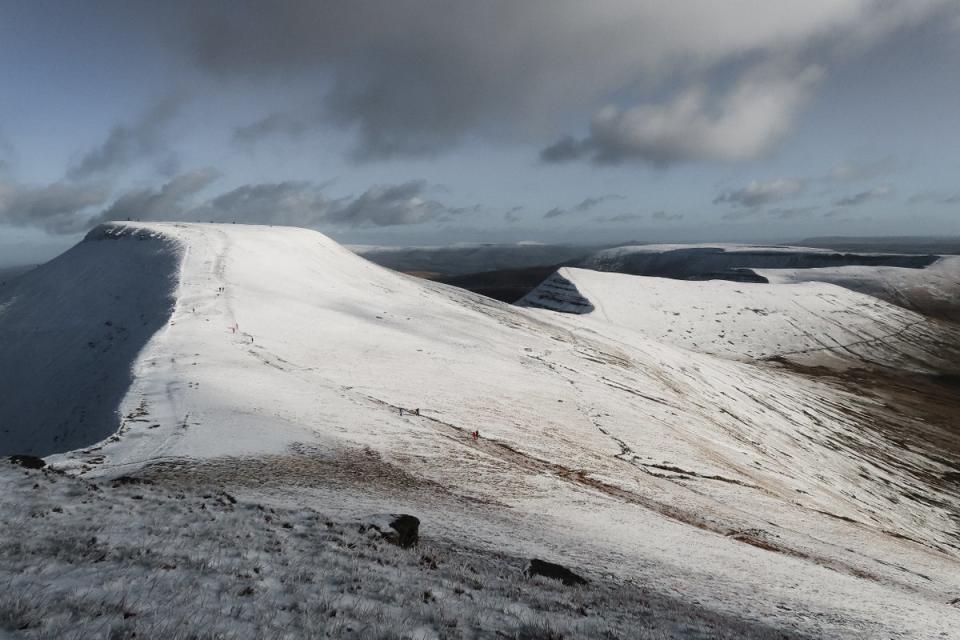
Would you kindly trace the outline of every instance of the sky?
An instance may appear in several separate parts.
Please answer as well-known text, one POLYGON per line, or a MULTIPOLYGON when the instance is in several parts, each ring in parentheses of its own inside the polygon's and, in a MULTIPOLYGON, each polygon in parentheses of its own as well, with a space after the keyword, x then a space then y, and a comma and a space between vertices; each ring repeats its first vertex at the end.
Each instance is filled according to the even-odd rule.
POLYGON ((814 236, 960 235, 960 8, 959 0, 489 0, 215 1, 34 0, 0 5, 0 266, 45 260, 76 242, 93 226, 107 220, 193 220, 306 226, 352 244, 423 245, 481 242, 613 243, 617 242, 788 241, 814 236))

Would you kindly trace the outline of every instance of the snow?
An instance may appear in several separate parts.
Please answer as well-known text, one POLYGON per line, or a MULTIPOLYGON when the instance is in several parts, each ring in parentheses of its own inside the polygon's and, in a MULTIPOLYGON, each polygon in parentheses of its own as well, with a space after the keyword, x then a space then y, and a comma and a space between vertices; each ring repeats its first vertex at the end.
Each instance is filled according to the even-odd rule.
MULTIPOLYGON (((161 300, 174 278, 173 309, 154 307, 165 322, 133 357, 108 363, 133 378, 117 406, 118 432, 90 446, 65 445, 46 460, 58 469, 99 482, 127 473, 154 479, 159 510, 175 491, 209 486, 278 510, 313 509, 341 523, 373 513, 411 513, 421 519, 425 535, 517 559, 539 557, 571 566, 589 577, 647 585, 660 596, 730 619, 823 637, 878 636, 932 638, 956 629, 960 611, 946 604, 960 592, 960 539, 955 518, 960 499, 941 479, 951 463, 902 434, 940 428, 926 415, 891 415, 883 398, 779 368, 694 351, 616 323, 517 307, 378 268, 318 233, 299 229, 225 225, 140 223, 103 226, 47 276, 81 292, 96 285, 70 267, 89 251, 121 271, 142 250, 161 245, 179 261, 156 266, 150 287, 161 300)), ((88 429, 69 412, 71 389, 44 387, 51 400, 31 427, 38 435, 50 424, 66 424, 73 433, 88 429)), ((88 305, 81 294, 63 300, 38 292, 30 305, 77 317, 88 305)), ((113 318, 125 308, 129 282, 114 283, 119 300, 103 302, 97 312, 113 318)), ((63 326, 61 345, 83 340, 86 324, 63 326)), ((442 623, 431 618, 416 623, 443 636, 442 623)), ((569 637, 591 637, 595 629, 570 628, 569 637)), ((0 424, 9 425, 13 413, 2 404, 0 424)), ((248 525, 229 518, 222 531, 248 525)), ((6 311, 0 317, 0 335, 7 336, 6 311)))
POLYGON ((864 293, 903 307, 955 321, 960 321, 960 256, 942 256, 936 262, 921 270, 898 267, 872 267, 852 266, 806 269, 763 269, 756 271, 772 283, 826 282, 864 293))
MULTIPOLYGON (((810 281, 799 284, 769 284, 721 281, 685 281, 567 268, 563 268, 520 301, 519 305, 577 314, 642 333, 649 338, 704 353, 745 360, 785 358, 802 364, 841 367, 875 364, 928 373, 957 373, 960 332, 952 325, 936 321, 877 298, 831 284, 810 281)), ((899 271, 922 272, 911 268, 899 271)))
POLYGON ((179 246, 166 236, 138 232, 121 242, 110 228, 100 228, 62 256, 21 276, 0 292, 0 452, 44 454, 90 445, 113 434, 119 426, 115 410, 132 382, 129 366, 148 340, 166 323, 174 303, 175 271, 180 261, 179 246))

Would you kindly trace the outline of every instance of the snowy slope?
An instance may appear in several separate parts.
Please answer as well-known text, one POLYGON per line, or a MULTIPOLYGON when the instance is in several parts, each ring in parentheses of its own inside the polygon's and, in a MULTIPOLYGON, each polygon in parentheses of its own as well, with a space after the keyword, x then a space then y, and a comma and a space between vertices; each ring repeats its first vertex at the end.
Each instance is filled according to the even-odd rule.
POLYGON ((173 306, 180 256, 179 244, 164 235, 138 232, 119 242, 115 230, 104 226, 90 233, 86 240, 56 259, 19 277, 0 292, 0 453, 33 453, 42 455, 87 445, 112 435, 120 425, 115 410, 131 384, 131 364, 148 340, 166 323, 173 306))
MULTIPOLYGON (((87 252, 124 255, 158 246, 180 259, 177 269, 158 268, 154 294, 165 301, 169 274, 176 274, 175 305, 167 321, 119 371, 132 372, 132 381, 116 408, 123 421, 117 434, 97 444, 49 458, 55 465, 93 477, 139 472, 167 484, 228 486, 233 493, 282 505, 316 504, 346 514, 389 510, 415 512, 436 535, 469 540, 481 547, 562 559, 594 575, 609 574, 653 585, 716 610, 825 637, 894 635, 921 638, 953 631, 960 612, 947 604, 960 590, 959 499, 951 483, 953 452, 923 444, 939 441, 941 425, 928 414, 892 414, 886 399, 784 371, 700 354, 609 323, 576 324, 571 317, 512 307, 459 290, 397 274, 368 263, 320 234, 300 229, 196 224, 107 225, 91 235, 61 269, 66 289, 92 286, 69 267, 87 252)), ((34 425, 66 423, 76 433, 84 428, 57 398, 71 389, 52 387, 49 421, 34 425)), ((110 318, 126 307, 131 283, 117 283, 116 300, 98 308, 110 318)), ((59 305, 60 314, 79 316, 88 303, 78 295, 59 305)), ((66 325, 58 339, 70 344, 85 333, 84 325, 66 325)), ((32 306, 57 309, 57 297, 37 291, 32 306)), ((12 413, 0 404, 0 422, 8 424, 12 413)))
POLYGON ((519 301, 518 305, 579 314, 637 331, 653 339, 697 351, 736 359, 759 360, 781 357, 803 364, 843 367, 873 364, 932 373, 955 373, 960 371, 960 330, 950 324, 938 322, 885 301, 838 286, 816 282, 800 284, 767 284, 721 281, 683 281, 570 268, 563 268, 519 301))
POLYGON ((914 269, 888 266, 884 267, 847 266, 827 268, 799 269, 762 269, 756 271, 772 283, 827 282, 869 295, 932 316, 960 323, 960 256, 944 256, 924 269, 914 269))

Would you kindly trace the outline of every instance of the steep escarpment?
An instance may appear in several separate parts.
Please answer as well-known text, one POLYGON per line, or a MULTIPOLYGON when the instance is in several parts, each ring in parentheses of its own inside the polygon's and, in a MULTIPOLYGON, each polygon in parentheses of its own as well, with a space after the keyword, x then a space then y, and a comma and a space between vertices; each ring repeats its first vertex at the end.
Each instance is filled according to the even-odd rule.
POLYGON ((170 237, 120 225, 104 225, 92 230, 82 242, 56 259, 25 274, 0 292, 0 454, 26 453, 44 455, 71 450, 104 439, 119 429, 119 405, 131 383, 133 363, 149 339, 166 324, 174 305, 182 247, 170 237))

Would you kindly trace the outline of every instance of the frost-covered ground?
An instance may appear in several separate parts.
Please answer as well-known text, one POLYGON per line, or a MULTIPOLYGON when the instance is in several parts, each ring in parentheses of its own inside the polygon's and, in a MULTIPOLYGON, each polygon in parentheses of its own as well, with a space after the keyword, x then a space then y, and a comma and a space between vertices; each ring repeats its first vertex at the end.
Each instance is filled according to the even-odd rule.
POLYGON ((644 584, 593 574, 587 587, 567 587, 551 579, 524 576, 526 560, 476 545, 474 540, 453 540, 427 533, 416 548, 402 549, 386 542, 360 522, 336 520, 316 507, 287 508, 271 506, 268 500, 238 497, 215 487, 168 485, 158 483, 90 482, 45 470, 25 470, 0 461, 0 508, 4 522, 0 541, 0 637, 47 638, 384 638, 676 638, 783 639, 803 636, 718 615, 676 596, 664 596, 644 584))
MULTIPOLYGON (((92 399, 68 385, 49 385, 48 367, 24 366, 5 391, 20 389, 44 400, 42 413, 23 403, 0 403, 3 454, 33 442, 55 468, 101 484, 123 474, 151 478, 157 490, 193 495, 202 486, 287 513, 315 512, 335 523, 354 522, 371 513, 405 512, 421 518, 428 543, 489 555, 490 567, 535 556, 569 565, 601 584, 639 584, 657 598, 730 622, 733 638, 744 623, 822 637, 947 638, 960 623, 960 535, 955 401, 949 396, 892 395, 882 390, 764 363, 741 362, 685 348, 619 325, 507 305, 446 286, 403 276, 370 264, 317 233, 299 229, 197 224, 138 224, 100 226, 75 250, 30 273, 31 288, 0 292, 0 362, 18 341, 30 344, 33 363, 56 363, 62 348, 89 350, 82 366, 131 377, 112 426, 96 422, 113 436, 84 427, 92 399), (82 277, 103 265, 133 270, 143 259, 139 251, 164 258, 148 292, 115 277, 82 277), (110 344, 125 341, 140 313, 163 322, 142 348, 125 361, 110 344), (31 341, 29 315, 66 317, 56 341, 31 341), (89 348, 90 334, 121 325, 110 337, 89 348), (62 445, 65 436, 87 439, 79 447, 62 445), (171 295, 172 308, 154 305, 160 295, 171 295)), ((244 525, 228 518, 210 525, 209 536, 225 540, 244 525)), ((32 567, 56 563, 55 547, 47 546, 32 567)), ((567 627, 566 637, 595 637, 595 629, 567 627)), ((516 607, 533 607, 522 589, 514 592, 516 607)), ((601 616, 613 626, 619 614, 613 605, 601 616)), ((168 614, 180 621, 180 602, 168 614)), ((146 515, 128 519, 134 530, 146 515)))

